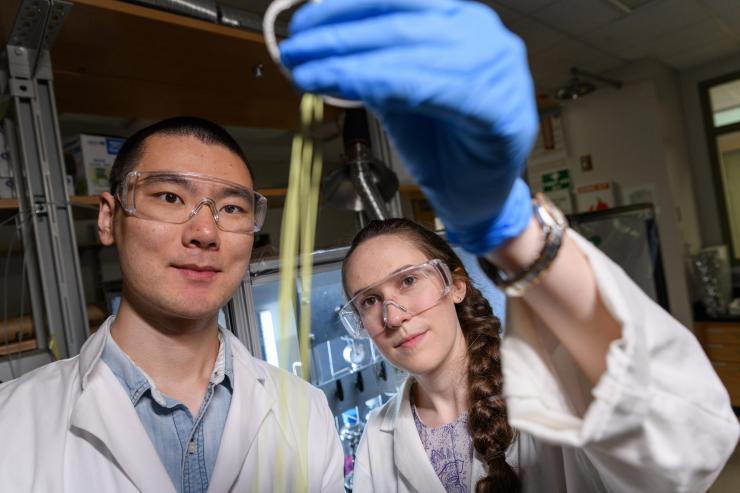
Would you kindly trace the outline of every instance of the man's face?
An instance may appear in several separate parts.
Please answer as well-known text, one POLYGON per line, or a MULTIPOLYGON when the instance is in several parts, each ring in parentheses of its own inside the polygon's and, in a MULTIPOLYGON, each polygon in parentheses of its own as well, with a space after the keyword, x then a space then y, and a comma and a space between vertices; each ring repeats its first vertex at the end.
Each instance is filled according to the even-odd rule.
MULTIPOLYGON (((228 301, 247 271, 253 243, 253 235, 223 231, 217 227, 209 207, 202 207, 193 218, 182 224, 174 224, 126 216, 110 194, 102 194, 99 230, 102 244, 117 244, 124 285, 125 301, 140 311, 158 317, 196 319, 211 317, 228 301), (112 214, 106 213, 106 205, 116 212, 112 214)), ((134 170, 143 172, 160 171, 192 172, 219 178, 249 188, 254 187, 247 168, 239 157, 223 146, 206 144, 193 137, 167 136, 153 136, 146 140, 143 156, 134 170)))

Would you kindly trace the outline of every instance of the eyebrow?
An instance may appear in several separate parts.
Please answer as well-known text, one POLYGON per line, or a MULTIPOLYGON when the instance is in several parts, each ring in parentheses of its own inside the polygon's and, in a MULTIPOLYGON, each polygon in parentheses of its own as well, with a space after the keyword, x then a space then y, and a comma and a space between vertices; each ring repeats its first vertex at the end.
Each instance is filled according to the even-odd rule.
POLYGON ((217 198, 232 196, 238 196, 248 198, 248 199, 253 197, 251 190, 244 188, 236 186, 226 186, 219 191, 222 193, 219 193, 217 198))
POLYGON ((388 277, 404 270, 415 265, 411 264, 407 264, 400 267, 389 273, 380 280, 370 285, 357 290, 352 294, 351 298, 354 298, 356 295, 365 290, 375 286, 380 282, 388 277))
MULTIPOLYGON (((191 191, 196 190, 192 179, 174 174, 164 174, 162 175, 154 175, 147 178, 146 181, 157 182, 164 182, 173 183, 184 186, 191 191)), ((236 186, 231 186, 225 185, 215 197, 219 199, 224 197, 237 196, 244 197, 250 200, 253 196, 251 190, 244 187, 236 186)))

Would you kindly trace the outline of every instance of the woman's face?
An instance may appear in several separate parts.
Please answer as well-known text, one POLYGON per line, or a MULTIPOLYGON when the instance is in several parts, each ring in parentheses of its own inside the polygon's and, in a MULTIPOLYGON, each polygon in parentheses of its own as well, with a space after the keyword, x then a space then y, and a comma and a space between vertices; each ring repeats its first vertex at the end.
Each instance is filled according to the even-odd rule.
MULTIPOLYGON (((392 364, 415 375, 423 375, 439 368, 460 344, 464 347, 464 340, 455 309, 455 300, 463 300, 466 286, 462 280, 454 281, 450 292, 435 305, 419 314, 412 315, 397 308, 391 303, 387 303, 387 322, 383 330, 372 336, 379 350, 392 364)), ((424 253, 409 240, 399 235, 382 235, 364 242, 354 250, 345 267, 345 280, 347 292, 351 296, 363 289, 376 283, 392 273, 406 267, 421 264, 430 260, 424 253)), ((393 292, 378 292, 378 298, 393 299, 393 292)))

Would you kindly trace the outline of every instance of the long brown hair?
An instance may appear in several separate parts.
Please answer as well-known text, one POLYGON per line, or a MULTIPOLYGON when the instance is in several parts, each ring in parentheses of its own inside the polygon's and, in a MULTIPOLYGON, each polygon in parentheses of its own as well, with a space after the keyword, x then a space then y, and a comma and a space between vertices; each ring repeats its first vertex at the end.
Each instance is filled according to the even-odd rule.
MULTIPOLYGON (((346 256, 344 266, 356 248, 367 240, 384 235, 401 236, 410 241, 430 259, 439 259, 445 262, 456 279, 465 280, 466 294, 462 302, 455 305, 457 314, 468 348, 468 367, 467 372, 469 408, 469 428, 476 453, 487 464, 488 474, 479 480, 476 486, 476 493, 501 492, 520 492, 521 483, 517 474, 505 459, 505 452, 516 436, 515 431, 508 424, 505 400, 498 398, 502 393, 503 382, 500 353, 500 320, 493 314, 490 304, 473 284, 461 260, 444 240, 433 232, 409 220, 396 218, 380 221, 372 221, 356 235, 346 256)), ((343 267, 343 281, 346 273, 343 267)))

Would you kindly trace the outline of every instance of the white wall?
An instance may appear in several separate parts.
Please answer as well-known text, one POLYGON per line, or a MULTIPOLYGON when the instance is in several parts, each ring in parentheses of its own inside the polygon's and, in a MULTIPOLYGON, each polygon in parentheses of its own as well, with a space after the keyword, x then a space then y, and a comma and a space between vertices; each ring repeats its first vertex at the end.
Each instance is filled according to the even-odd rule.
POLYGON ((735 72, 740 72, 740 54, 684 71, 680 75, 681 93, 685 116, 685 126, 691 164, 691 175, 693 179, 697 200, 697 209, 703 245, 708 246, 723 243, 722 227, 718 204, 721 199, 716 192, 714 184, 712 165, 709 158, 709 149, 705 130, 698 85, 702 82, 735 72))
POLYGON ((604 181, 612 181, 622 189, 645 185, 653 186, 654 196, 671 312, 679 320, 687 326, 692 327, 692 316, 684 258, 687 251, 698 246, 700 241, 692 183, 688 178, 689 162, 683 143, 685 139, 682 124, 682 109, 679 95, 677 74, 656 62, 642 62, 628 67, 614 75, 625 82, 621 89, 602 89, 584 98, 565 104, 562 112, 568 155, 567 163, 575 186, 604 181), (593 171, 582 172, 577 157, 586 154, 592 155, 593 171))

